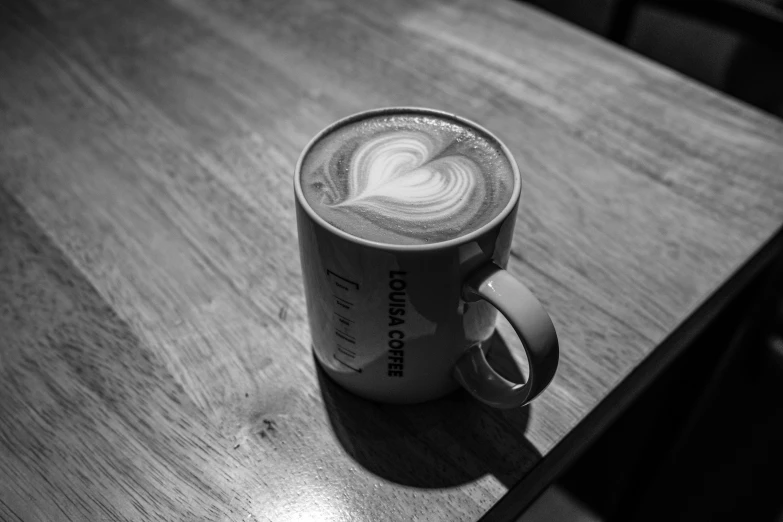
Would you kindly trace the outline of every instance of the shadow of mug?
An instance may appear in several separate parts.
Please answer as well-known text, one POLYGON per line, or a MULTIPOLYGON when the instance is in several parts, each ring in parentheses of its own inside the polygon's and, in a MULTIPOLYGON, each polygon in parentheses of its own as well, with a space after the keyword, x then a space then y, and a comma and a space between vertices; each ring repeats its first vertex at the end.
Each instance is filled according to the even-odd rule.
MULTIPOLYGON (((528 420, 528 407, 509 410, 497 410, 479 403, 461 389, 443 398, 414 405, 394 405, 371 402, 346 391, 330 379, 316 361, 317 372, 324 405, 334 434, 345 451, 363 468, 384 479, 403 485, 422 488, 442 488, 466 483, 490 473, 507 486, 511 486, 540 459, 540 454, 527 440, 524 435, 528 420)), ((525 382, 501 336, 495 333, 491 340, 489 360, 503 377, 525 382)))

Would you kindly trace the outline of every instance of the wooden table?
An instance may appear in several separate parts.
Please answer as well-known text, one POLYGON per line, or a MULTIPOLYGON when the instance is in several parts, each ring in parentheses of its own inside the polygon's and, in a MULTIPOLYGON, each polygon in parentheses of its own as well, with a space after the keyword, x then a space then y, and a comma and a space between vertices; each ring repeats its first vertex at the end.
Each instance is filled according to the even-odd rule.
MULTIPOLYGON (((783 212, 783 124, 527 6, 504 0, 458 2, 167 0, 6 1, 0 9, 0 518, 6 520, 468 520, 511 516, 527 504, 683 349, 704 324, 780 249, 783 212), (409 408, 368 403, 338 389, 318 372, 311 354, 297 247, 291 175, 299 152, 314 133, 337 118, 359 110, 388 105, 418 105, 453 111, 486 125, 508 143, 523 172, 523 195, 510 270, 529 284, 551 312, 561 340, 561 366, 551 388, 529 408, 495 412, 461 394, 409 408)), ((505 333, 496 339, 495 364, 512 363, 519 349, 505 333)))

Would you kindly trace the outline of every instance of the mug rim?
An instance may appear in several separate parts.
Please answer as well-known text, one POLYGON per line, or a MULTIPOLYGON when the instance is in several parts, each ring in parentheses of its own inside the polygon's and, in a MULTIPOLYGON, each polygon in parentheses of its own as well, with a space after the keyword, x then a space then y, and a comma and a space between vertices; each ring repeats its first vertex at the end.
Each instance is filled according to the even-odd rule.
POLYGON ((521 179, 517 163, 507 146, 495 134, 473 121, 455 114, 430 108, 417 107, 396 106, 364 110, 339 119, 321 130, 309 141, 300 154, 295 167, 294 176, 294 184, 296 200, 312 220, 324 228, 345 240, 360 245, 390 251, 405 252, 430 251, 458 246, 476 239, 505 220, 517 204, 521 194, 521 179), (397 244, 368 240, 346 232, 328 222, 314 210, 304 196, 301 184, 301 169, 305 158, 313 147, 325 136, 331 132, 348 124, 382 115, 394 114, 396 113, 410 113, 434 116, 451 120, 479 131, 496 142, 510 163, 514 181, 511 198, 503 209, 488 222, 470 233, 447 240, 434 243, 416 244, 397 244))

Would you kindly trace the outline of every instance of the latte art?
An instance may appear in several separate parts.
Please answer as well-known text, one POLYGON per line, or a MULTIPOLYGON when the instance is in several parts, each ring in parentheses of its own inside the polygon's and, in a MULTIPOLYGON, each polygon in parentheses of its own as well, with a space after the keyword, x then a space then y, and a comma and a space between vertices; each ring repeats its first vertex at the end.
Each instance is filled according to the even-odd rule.
POLYGON ((505 207, 511 196, 514 180, 510 163, 496 142, 472 128, 450 120, 415 114, 396 114, 378 116, 341 127, 327 135, 307 153, 301 169, 301 183, 306 200, 317 213, 327 221, 350 234, 383 243, 398 244, 414 244, 443 241, 466 234, 486 224, 505 207))
POLYGON ((426 229, 439 223, 455 219, 467 222, 475 213, 475 208, 471 209, 471 202, 484 196, 475 192, 483 192, 479 179, 482 174, 477 164, 467 157, 456 155, 436 157, 440 147, 429 135, 420 132, 404 131, 391 131, 369 140, 358 148, 351 162, 348 173, 348 191, 345 199, 332 206, 361 210, 381 221, 398 221, 426 229))

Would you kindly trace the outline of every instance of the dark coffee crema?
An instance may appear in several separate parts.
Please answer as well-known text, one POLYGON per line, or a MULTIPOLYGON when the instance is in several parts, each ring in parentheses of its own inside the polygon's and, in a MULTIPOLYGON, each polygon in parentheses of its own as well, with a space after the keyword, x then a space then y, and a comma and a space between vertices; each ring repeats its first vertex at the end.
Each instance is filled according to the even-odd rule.
POLYGON ((332 225, 359 238, 387 244, 421 244, 442 242, 468 234, 489 222, 505 208, 513 195, 514 173, 510 162, 498 142, 484 132, 450 118, 413 112, 371 114, 365 119, 351 122, 332 130, 313 145, 302 162, 300 174, 303 196, 315 212, 332 225))

